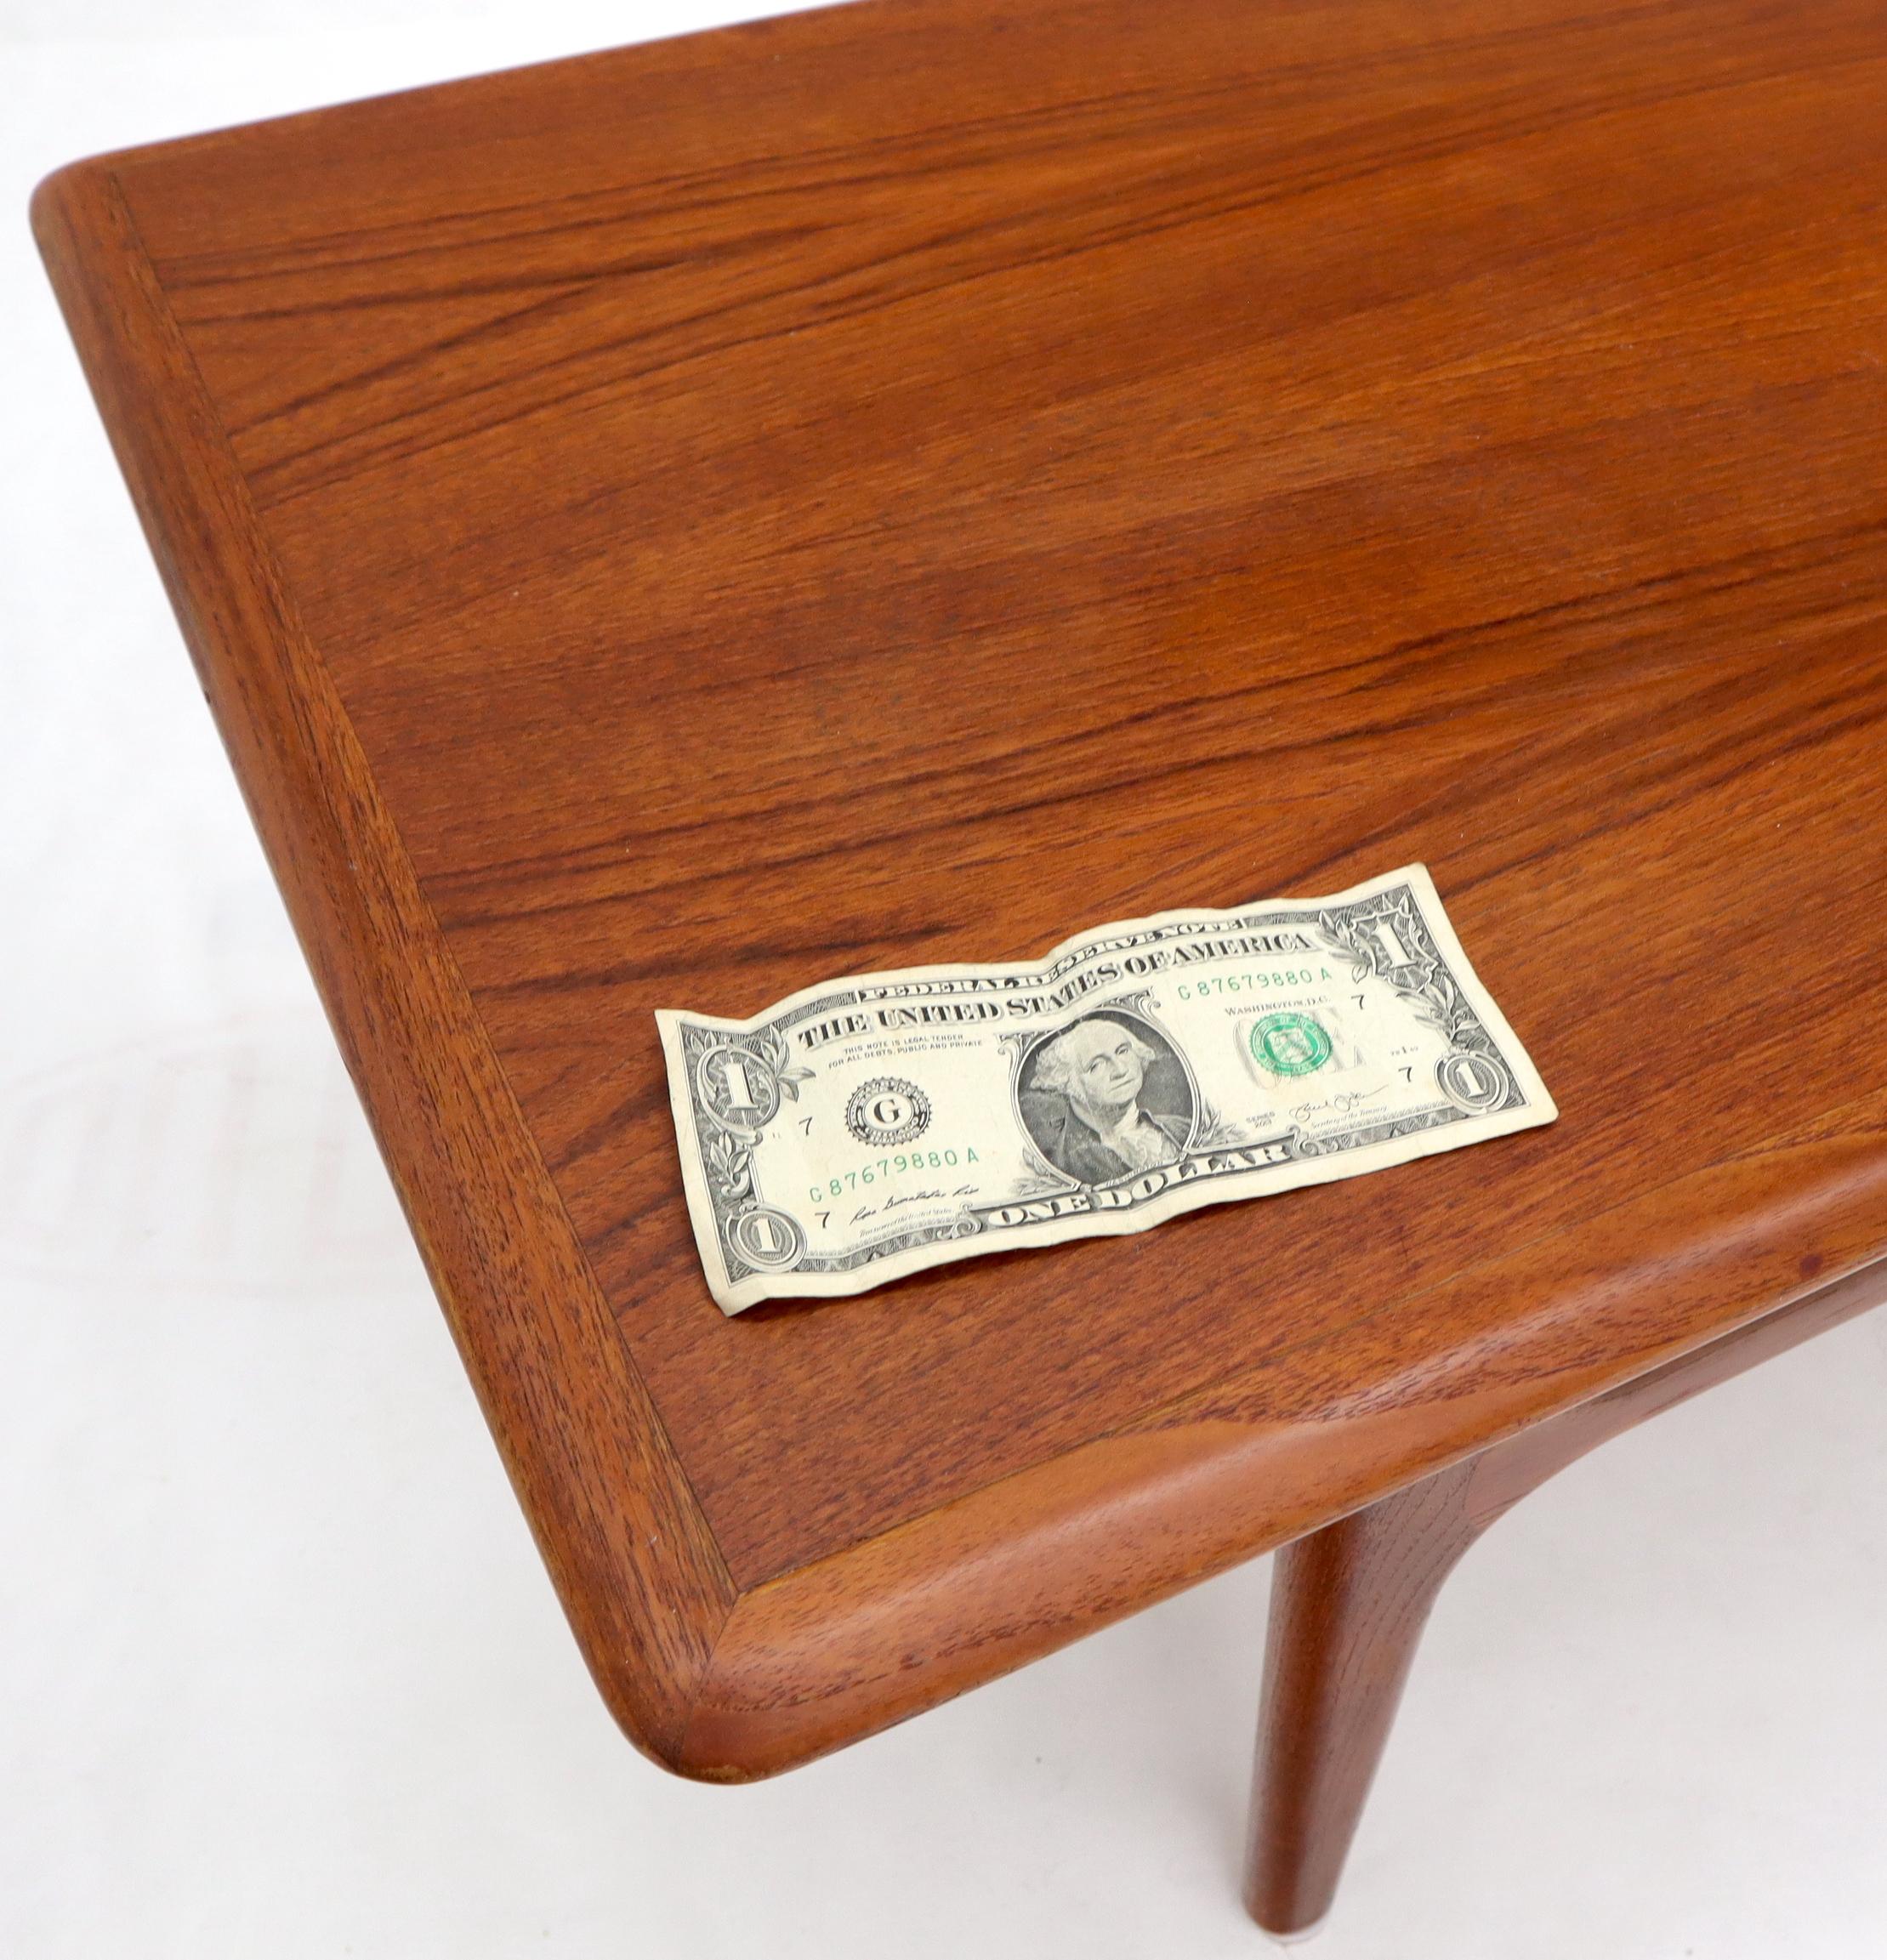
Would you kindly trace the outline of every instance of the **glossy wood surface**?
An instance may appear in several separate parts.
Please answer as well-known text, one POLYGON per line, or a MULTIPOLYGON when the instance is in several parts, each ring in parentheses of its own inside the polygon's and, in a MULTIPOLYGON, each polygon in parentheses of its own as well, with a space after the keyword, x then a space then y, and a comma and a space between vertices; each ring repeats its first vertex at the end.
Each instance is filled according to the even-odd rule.
POLYGON ((1887 1252, 1887 27, 1878 5, 1683 4, 1587 14, 1559 1, 871 3, 128 152, 60 173, 36 206, 43 246, 250 803, 471 1371, 599 1683, 639 1743, 692 1775, 764 1773, 890 1721, 1645 1372, 1887 1252), (853 1300, 721 1317, 689 1236, 651 1009, 743 1014, 819 978, 897 963, 1022 957, 1108 918, 1334 888, 1418 857, 1562 1108, 1555 1127, 1361 1180, 1198 1214, 1143 1236, 975 1262, 853 1300))

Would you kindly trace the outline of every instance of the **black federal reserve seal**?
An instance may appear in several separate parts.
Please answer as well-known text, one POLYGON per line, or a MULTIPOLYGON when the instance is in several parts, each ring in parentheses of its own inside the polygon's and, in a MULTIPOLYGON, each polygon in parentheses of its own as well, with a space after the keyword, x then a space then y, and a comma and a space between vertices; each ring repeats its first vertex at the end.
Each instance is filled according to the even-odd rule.
POLYGON ((849 1130, 859 1142, 874 1146, 888 1147, 906 1145, 920 1136, 929 1126, 932 1112, 929 1098, 916 1084, 901 1078, 879 1077, 865 1082, 852 1094, 846 1105, 845 1120, 849 1130))

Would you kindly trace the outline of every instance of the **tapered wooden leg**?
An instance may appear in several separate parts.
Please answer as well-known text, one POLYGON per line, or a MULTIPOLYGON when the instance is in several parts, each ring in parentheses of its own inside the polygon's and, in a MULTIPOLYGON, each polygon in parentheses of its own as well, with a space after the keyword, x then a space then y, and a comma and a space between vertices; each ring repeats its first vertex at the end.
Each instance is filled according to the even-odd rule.
POLYGON ((1246 1885, 1248 1909, 1263 1927, 1282 1936, 1311 1929, 1326 1915, 1401 1694, 1419 1635, 1443 1580, 1477 1533, 1463 1508, 1472 1466, 1462 1464, 1282 1548, 1274 1571, 1246 1885))
POLYGON ((1822 1289, 1285 1547, 1276 1556, 1255 1772, 1245 1900, 1259 1925, 1283 1937, 1312 1929, 1327 1912, 1429 1611, 1443 1581, 1470 1544, 1515 1503, 1581 1455, 1646 1417, 1880 1302, 1887 1292, 1887 1261, 1822 1289))

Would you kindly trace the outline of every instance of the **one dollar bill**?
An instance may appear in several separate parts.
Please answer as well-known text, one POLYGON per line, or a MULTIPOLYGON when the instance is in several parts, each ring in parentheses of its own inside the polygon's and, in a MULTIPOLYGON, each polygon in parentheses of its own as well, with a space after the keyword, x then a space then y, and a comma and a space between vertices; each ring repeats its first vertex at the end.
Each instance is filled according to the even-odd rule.
POLYGON ((1414 865, 1327 899, 1257 902, 1225 911, 1176 911, 1084 932, 1031 964, 914 968, 809 987, 747 1021, 658 1011, 690 1214, 713 1298, 730 1315, 765 1298, 850 1295, 943 1262, 1084 1236, 1138 1231, 1195 1207, 1347 1178, 1553 1121, 1558 1111, 1528 1056, 1469 964, 1424 867, 1414 865))

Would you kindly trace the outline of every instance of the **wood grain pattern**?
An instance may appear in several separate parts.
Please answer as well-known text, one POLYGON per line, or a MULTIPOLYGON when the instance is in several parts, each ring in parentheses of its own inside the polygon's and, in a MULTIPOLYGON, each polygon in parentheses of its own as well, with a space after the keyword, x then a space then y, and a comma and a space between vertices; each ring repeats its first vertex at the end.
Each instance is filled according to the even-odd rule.
POLYGON ((35 207, 48 260, 273 862, 464 1353, 593 1668, 641 1746, 691 1775, 753 1775, 845 1741, 1584 1401, 1887 1254, 1886 472, 1876 435, 1887 402, 1887 51, 1873 0, 1796 12, 1736 0, 1581 13, 1562 0, 1344 0, 1303 12, 1231 0, 877 0, 122 154, 60 173, 35 207), (1330 889, 1417 857, 1562 1106, 1557 1126, 1368 1179, 1181 1219, 1143 1237, 974 1262, 854 1300, 720 1316, 691 1247, 651 1009, 737 1014, 847 969, 1032 956, 1079 926, 1162 907, 1330 889))

